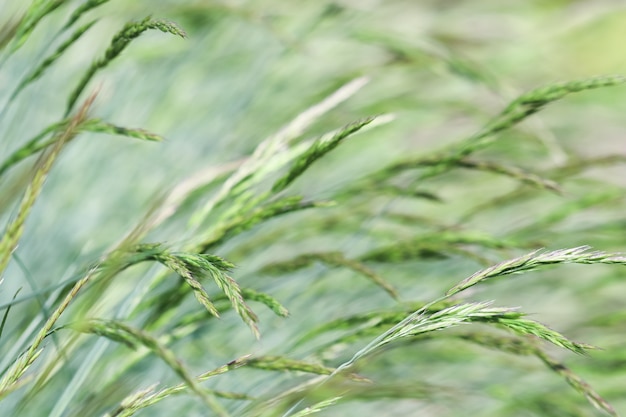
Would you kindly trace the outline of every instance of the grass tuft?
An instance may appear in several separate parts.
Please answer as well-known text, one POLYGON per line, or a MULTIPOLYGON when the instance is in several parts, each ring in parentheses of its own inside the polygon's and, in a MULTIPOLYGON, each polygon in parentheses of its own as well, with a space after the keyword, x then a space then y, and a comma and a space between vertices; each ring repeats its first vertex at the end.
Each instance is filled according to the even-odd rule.
MULTIPOLYGON (((71 83, 71 91, 49 71, 73 50, 88 51, 87 35, 109 10, 108 0, 33 0, 0 23, 0 66, 7 89, 0 111, 0 128, 7 140, 0 162, 0 212, 5 223, 0 233, 0 339, 0 410, 8 416, 113 416, 189 414, 228 416, 281 416, 427 413, 436 417, 487 412, 493 415, 587 415, 584 399, 601 412, 616 417, 623 406, 621 378, 623 318, 619 300, 624 288, 618 269, 586 269, 559 285, 550 279, 512 295, 510 280, 490 289, 493 300, 530 297, 535 304, 558 301, 541 324, 521 309, 472 298, 482 293, 475 286, 501 277, 570 264, 626 265, 626 256, 618 253, 624 242, 622 165, 626 159, 614 138, 619 129, 619 99, 613 99, 595 124, 584 126, 580 100, 551 115, 549 124, 534 116, 570 94, 624 84, 625 76, 592 77, 535 88, 508 101, 517 87, 506 81, 545 78, 544 67, 511 65, 494 58, 479 63, 471 55, 478 48, 499 57, 500 31, 465 32, 465 19, 479 16, 464 4, 447 8, 405 5, 401 16, 385 2, 356 8, 348 2, 326 6, 311 2, 257 5, 171 4, 166 9, 193 34, 177 59, 158 59, 158 65, 171 79, 141 89, 131 106, 103 103, 107 120, 90 115, 95 94, 80 104, 91 82, 151 29, 185 38, 187 34, 173 22, 150 18, 126 23, 71 83), (81 181, 84 171, 98 166, 88 152, 58 161, 60 153, 83 132, 102 133, 146 141, 163 141, 162 135, 108 121, 133 119, 133 110, 167 128, 168 146, 154 149, 153 160, 127 167, 118 165, 89 182, 48 181, 53 168, 64 170, 63 176, 81 181), (352 136, 385 124, 385 139, 337 156, 345 168, 358 159, 359 173, 339 169, 315 179, 312 168, 352 136), (138 201, 145 180, 128 181, 130 169, 133 175, 173 182, 168 190, 156 183, 151 201, 138 201), (438 21, 454 32, 399 32, 415 21, 417 11, 421 21, 438 21), (459 131, 458 120, 477 125, 475 132, 441 147, 436 144, 459 131), (588 157, 584 137, 602 137, 606 154, 588 157), (433 385, 434 374, 453 370, 454 386, 433 385), (479 384, 464 388, 479 359, 488 371, 471 375, 479 384), (59 103, 65 112, 61 119, 46 120, 59 103), (78 210, 59 200, 69 195, 83 206, 78 210), (505 134, 524 123, 523 130, 505 143, 505 134), (504 104, 495 114, 487 106, 495 100, 504 104), (260 340, 259 319, 269 317, 260 340), (577 366, 565 365, 573 352, 577 366), (166 383, 149 379, 168 374, 166 383), (572 340, 587 337, 593 345, 572 340), (24 162, 37 158, 31 169, 24 162), (594 387, 584 380, 592 374, 594 387)), ((541 14, 543 25, 561 13, 509 13, 506 18, 517 30, 504 35, 516 42, 529 24, 516 21, 541 14)), ((116 18, 143 6, 111 2, 116 18)), ((129 52, 144 54, 139 69, 157 62, 138 45, 129 52)), ((566 49, 571 27, 559 32, 559 57, 566 49)), ((488 24, 505 9, 497 7, 478 21, 488 24)), ((597 51, 606 51, 611 42, 597 42, 597 51)), ((523 62, 524 48, 519 47, 514 62, 523 62)))

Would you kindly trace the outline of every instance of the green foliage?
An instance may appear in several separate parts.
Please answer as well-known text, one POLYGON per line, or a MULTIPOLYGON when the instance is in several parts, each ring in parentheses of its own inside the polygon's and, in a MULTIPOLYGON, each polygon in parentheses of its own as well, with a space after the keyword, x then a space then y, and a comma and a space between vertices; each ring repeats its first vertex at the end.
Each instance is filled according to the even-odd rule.
MULTIPOLYGON (((230 6, 209 4, 150 6, 194 23, 189 36, 175 23, 150 17, 121 24, 105 6, 118 7, 123 15, 144 9, 142 2, 125 6, 106 1, 33 1, 18 18, 0 24, 0 67, 12 78, 0 116, 0 199, 3 228, 0 238, 0 399, 3 412, 16 416, 248 415, 261 416, 346 415, 404 413, 403 406, 442 402, 431 415, 590 415, 592 408, 615 417, 623 407, 624 312, 619 301, 625 288, 617 274, 626 261, 623 251, 624 178, 612 172, 626 160, 622 154, 586 155, 590 146, 560 141, 584 125, 575 110, 592 108, 584 99, 568 99, 544 119, 562 122, 561 127, 532 127, 544 109, 571 94, 603 88, 619 90, 623 76, 595 76, 554 83, 515 95, 503 84, 538 85, 520 74, 495 77, 495 64, 473 62, 456 49, 479 41, 455 37, 455 33, 394 34, 373 24, 359 11, 362 6, 266 2, 286 8, 275 15, 252 4, 230 6), (72 53, 90 57, 89 35, 107 36, 113 25, 120 26, 99 59, 84 62, 64 81, 57 70, 72 53), (137 46, 120 66, 137 63, 145 80, 111 66, 133 42, 137 46), (125 127, 104 119, 134 119, 144 108, 150 130, 125 127), (443 137, 456 136, 455 117, 482 127, 456 141, 443 137), (97 89, 79 104, 97 74, 118 89, 97 89), (427 144, 419 140, 441 118, 437 140, 427 144), (100 214, 95 228, 70 205, 100 214), (152 29, 185 39, 185 46, 170 38, 141 36, 152 29), (83 140, 95 133, 140 141, 83 140), (314 57, 317 50, 330 50, 331 60, 314 57), (194 131, 194 117, 202 121, 202 133, 194 131), (416 79, 423 84, 418 96, 412 89, 416 79), (526 312, 541 309, 541 320, 526 312), (78 26, 87 13, 97 16, 78 26)), ((434 5, 406 5, 407 13, 448 16, 434 5)), ((610 102, 619 115, 623 99, 610 102)), ((392 14, 393 3, 377 6, 392 14)))

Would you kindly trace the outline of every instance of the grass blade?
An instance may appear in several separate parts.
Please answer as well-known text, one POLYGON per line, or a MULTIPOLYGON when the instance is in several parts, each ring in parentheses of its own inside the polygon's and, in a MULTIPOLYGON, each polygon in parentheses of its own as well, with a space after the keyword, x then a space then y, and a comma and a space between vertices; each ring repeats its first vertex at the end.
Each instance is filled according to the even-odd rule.
MULTIPOLYGON (((0 324, 0 340, 2 337, 3 331, 6 324, 7 319, 13 305, 12 303, 7 306, 2 318, 2 320, 0 324)), ((21 290, 21 288, 19 288, 14 294, 13 298, 12 296, 12 300, 13 302, 21 290)))

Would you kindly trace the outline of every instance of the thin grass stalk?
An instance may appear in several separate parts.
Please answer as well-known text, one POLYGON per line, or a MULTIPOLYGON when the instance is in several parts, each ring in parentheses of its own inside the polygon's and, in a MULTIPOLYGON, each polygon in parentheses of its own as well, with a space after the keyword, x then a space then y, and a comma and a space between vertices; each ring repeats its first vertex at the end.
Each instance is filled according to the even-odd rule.
MULTIPOLYGON (((57 142, 58 138, 57 136, 44 140, 49 134, 66 129, 70 121, 65 120, 49 126, 18 149, 11 154, 0 166, 0 177, 4 174, 11 168, 20 162, 53 145, 57 142)), ((161 136, 143 129, 129 128, 119 126, 94 118, 85 121, 77 128, 79 132, 85 132, 100 133, 123 136, 147 141, 158 142, 165 140, 161 136)), ((66 143, 73 139, 73 137, 67 139, 66 143)))
MULTIPOLYGON (((8 317, 10 313, 11 307, 12 309, 13 304, 9 304, 6 308, 1 321, 0 324, 0 340, 2 337, 3 333, 7 320, 8 317)), ((21 290, 21 288, 14 293, 12 300, 13 302, 21 290)))
POLYGON ((109 47, 102 58, 94 61, 85 73, 69 96, 66 108, 65 115, 69 114, 83 91, 95 74, 109 65, 112 61, 116 59, 130 43, 144 32, 148 30, 155 29, 184 38, 186 37, 186 33, 173 23, 161 20, 154 20, 148 17, 138 22, 129 22, 114 36, 109 47))
POLYGON ((39 355, 41 352, 40 348, 41 344, 45 338, 53 328, 57 321, 82 288, 92 279, 96 272, 93 268, 89 273, 75 284, 72 289, 66 296, 60 305, 53 311, 51 315, 37 334, 33 342, 25 353, 16 360, 0 381, 0 400, 14 390, 16 385, 20 383, 20 379, 26 371, 39 355))
MULTIPOLYGON (((272 371, 292 372, 295 371, 321 375, 329 375, 334 369, 320 365, 303 361, 294 360, 282 357, 260 357, 254 358, 247 355, 214 370, 202 374, 197 377, 198 382, 205 381, 214 376, 236 369, 246 367, 272 371)), ((182 393, 188 390, 188 386, 184 384, 179 384, 174 386, 163 389, 155 393, 151 390, 142 390, 130 395, 120 406, 114 413, 105 415, 107 417, 127 417, 132 415, 139 410, 152 405, 170 396, 182 393)), ((251 401, 256 399, 247 395, 232 393, 214 392, 216 396, 237 400, 246 400, 251 401)), ((365 382, 371 382, 359 375, 351 374, 347 376, 354 381, 365 382)))
POLYGON ((86 13, 108 2, 110 0, 85 0, 79 7, 74 10, 66 22, 63 26, 61 30, 63 31, 68 29, 82 17, 86 13))
POLYGON ((60 153, 64 145, 79 132, 81 124, 86 120, 88 111, 95 98, 94 94, 86 100, 77 113, 71 120, 64 131, 55 139, 55 145, 50 152, 42 156, 38 162, 32 179, 24 194, 15 219, 9 224, 0 242, 0 277, 1 277, 9 262, 11 255, 16 248, 24 230, 24 224, 42 189, 46 179, 53 165, 60 153))
POLYGON ((81 38, 83 34, 87 32, 97 21, 94 20, 86 24, 75 30, 73 34, 64 42, 49 56, 43 61, 25 77, 15 89, 9 98, 9 102, 13 101, 18 94, 27 86, 41 77, 49 67, 53 65, 66 51, 71 46, 81 38))
MULTIPOLYGON (((562 181, 582 172, 587 169, 595 167, 602 167, 626 163, 626 155, 609 155, 585 159, 576 159, 570 158, 570 163, 546 171, 542 177, 549 177, 558 181, 562 181)), ((531 188, 522 186, 510 192, 508 192, 483 203, 478 204, 466 211, 459 219, 459 224, 467 223, 474 217, 488 210, 500 207, 505 204, 511 204, 521 200, 532 192, 531 188)))
POLYGON ((611 404, 602 397, 585 381, 577 375, 566 366, 553 359, 542 351, 537 351, 535 354, 543 363, 566 380, 568 384, 578 392, 584 395, 587 400, 597 409, 613 417, 618 417, 618 414, 611 404))
POLYGON ((0 67, 7 57, 15 52, 22 47, 41 20, 68 1, 66 0, 34 0, 21 20, 9 44, 8 52, 3 61, 0 61, 0 67))
POLYGON ((281 273, 292 272, 309 266, 313 262, 318 261, 330 266, 340 266, 350 269, 367 278, 381 288, 395 300, 399 300, 399 295, 396 289, 380 275, 363 263, 356 260, 350 259, 340 252, 321 252, 302 255, 288 261, 279 263, 271 264, 263 268, 261 272, 268 273, 281 273))
POLYGON ((183 363, 176 356, 171 350, 145 331, 133 328, 121 322, 108 320, 90 320, 71 327, 78 331, 97 334, 126 345, 132 347, 139 345, 146 347, 164 361, 176 374, 180 376, 191 391, 198 395, 201 400, 220 417, 227 417, 228 413, 219 403, 215 401, 214 393, 201 387, 183 363))

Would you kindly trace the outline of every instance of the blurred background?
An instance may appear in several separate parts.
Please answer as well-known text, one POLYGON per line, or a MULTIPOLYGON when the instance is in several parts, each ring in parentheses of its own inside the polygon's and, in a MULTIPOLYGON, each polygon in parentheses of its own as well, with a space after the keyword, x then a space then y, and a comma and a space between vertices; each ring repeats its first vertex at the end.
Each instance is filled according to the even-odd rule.
MULTIPOLYGON (((189 36, 184 40, 155 31, 144 34, 89 85, 100 90, 92 115, 122 126, 143 128, 167 138, 159 144, 100 134, 84 134, 63 151, 30 218, 16 257, 4 275, 0 304, 7 304, 19 287, 24 295, 68 279, 123 237, 168 189, 203 170, 247 156, 265 138, 348 81, 365 75, 370 82, 356 95, 320 119, 307 134, 311 138, 365 116, 393 113, 394 121, 347 141, 294 185, 293 192, 314 200, 332 199, 342 189, 397 159, 427 154, 471 135, 519 94, 544 84, 599 75, 626 73, 626 5, 620 1, 373 1, 111 1, 89 13, 100 21, 10 107, 4 104, 23 74, 58 45, 56 33, 78 2, 67 2, 42 21, 26 44, 0 67, 0 159, 62 117, 67 96, 87 66, 103 54, 113 35, 128 21, 151 16, 175 21, 189 36)), ((317 346, 293 347, 304 330, 342 316, 393 306, 392 299, 349 271, 316 265, 280 278, 258 272, 263 266, 308 252, 338 250, 357 257, 378 242, 391 243, 450 227, 476 231, 520 243, 515 248, 469 248, 477 255, 403 259, 401 263, 372 263, 372 267, 399 288, 404 301, 429 301, 483 266, 477 259, 496 262, 542 246, 552 249, 585 245, 608 251, 626 251, 624 205, 625 165, 601 163, 564 178, 562 195, 535 189, 519 200, 493 200, 520 187, 517 180, 480 171, 457 170, 425 182, 420 190, 437 196, 437 200, 384 194, 359 196, 323 215, 314 210, 277 219, 245 233, 220 248, 218 253, 239 266, 232 276, 242 284, 275 295, 291 312, 290 319, 279 319, 260 308, 262 339, 257 343, 233 313, 174 346, 193 369, 207 370, 248 352, 306 358, 317 346)), ((518 357, 444 338, 386 351, 359 370, 391 392, 379 399, 382 389, 329 409, 319 415, 524 416, 589 416, 597 414, 585 399, 533 357, 518 357)), ((625 269, 611 266, 572 266, 538 272, 485 286, 470 295, 477 300, 493 299, 500 306, 517 306, 570 338, 604 348, 587 358, 549 349, 607 398, 622 414, 626 414, 625 269)), ((479 157, 550 175, 576 161, 625 154, 626 87, 591 90, 565 98, 501 136, 479 157)), ((293 377, 253 373, 242 382, 237 373, 215 379, 212 388, 267 394, 293 385, 293 377)), ((110 398, 113 406, 127 393, 156 382, 178 381, 157 359, 138 368, 110 398)), ((202 406, 194 397, 182 396, 168 400, 137 415, 202 415, 202 406)), ((45 399, 57 396, 82 361, 79 354, 53 385, 19 415, 47 415, 45 399)), ((185 244, 185 213, 149 236, 177 247, 185 244)), ((28 5, 22 1, 0 0, 0 27, 8 28, 28 5)), ((0 196, 23 179, 33 165, 27 161, 1 179, 0 196)), ((140 284, 131 273, 109 296, 111 305, 140 284)), ((66 415, 85 415, 92 391, 81 392, 66 415)), ((366 338, 325 359, 337 366, 367 342, 366 338)), ((36 302, 22 302, 12 315, 30 317, 38 310, 36 302)), ((17 200, 0 201, 4 225, 17 200)), ((16 333, 23 323, 16 319, 7 324, 8 335, 16 333)), ((87 382, 111 371, 94 366, 87 382)), ((124 357, 124 349, 110 345, 108 355, 124 357)), ((233 401, 228 407, 236 416, 246 408, 233 401)))

